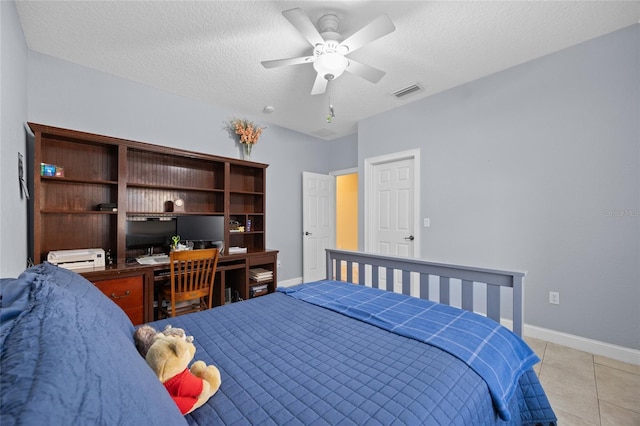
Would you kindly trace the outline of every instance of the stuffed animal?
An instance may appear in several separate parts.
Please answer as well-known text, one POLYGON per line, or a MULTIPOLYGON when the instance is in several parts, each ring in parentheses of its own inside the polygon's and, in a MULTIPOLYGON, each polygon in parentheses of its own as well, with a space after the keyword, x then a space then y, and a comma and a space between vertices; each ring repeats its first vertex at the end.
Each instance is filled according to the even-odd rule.
POLYGON ((221 382, 220 372, 214 365, 207 366, 203 361, 195 361, 189 370, 187 367, 194 357, 196 349, 194 344, 181 337, 173 335, 157 335, 146 356, 146 360, 170 394, 183 414, 187 414, 200 407, 219 389, 221 382))
POLYGON ((156 375, 163 384, 183 414, 188 414, 201 406, 218 390, 221 383, 220 371, 213 365, 208 366, 202 361, 195 361, 189 370, 188 366, 194 357, 196 349, 191 336, 187 336, 183 329, 175 328, 168 325, 161 333, 146 324, 136 330, 134 337, 136 346, 156 375))
POLYGON ((136 329, 134 336, 134 340, 136 347, 143 358, 145 358, 148 351, 157 336, 162 335, 168 336, 171 335, 183 338, 189 342, 193 342, 193 336, 187 336, 184 330, 180 328, 174 328, 170 325, 167 325, 163 331, 159 332, 154 328, 148 325, 142 325, 136 329))

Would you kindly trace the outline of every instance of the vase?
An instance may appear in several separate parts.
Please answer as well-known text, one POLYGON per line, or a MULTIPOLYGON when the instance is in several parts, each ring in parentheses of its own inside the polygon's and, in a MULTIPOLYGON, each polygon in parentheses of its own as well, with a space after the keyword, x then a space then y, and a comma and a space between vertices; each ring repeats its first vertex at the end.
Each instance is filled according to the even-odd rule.
POLYGON ((253 144, 246 143, 244 144, 243 145, 243 159, 247 161, 251 161, 251 153, 253 144))

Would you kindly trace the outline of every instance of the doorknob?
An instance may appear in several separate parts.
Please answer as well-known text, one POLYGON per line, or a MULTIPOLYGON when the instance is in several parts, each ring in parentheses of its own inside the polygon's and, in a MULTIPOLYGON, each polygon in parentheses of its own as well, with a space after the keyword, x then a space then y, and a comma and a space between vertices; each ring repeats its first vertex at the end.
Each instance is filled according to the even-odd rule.
POLYGON ((306 231, 304 235, 306 236, 311 235, 313 234, 311 233, 307 231, 307 233, 306 231))
POLYGON ((411 235, 408 237, 403 238, 406 240, 412 241, 414 240, 414 236, 412 235, 411 235))

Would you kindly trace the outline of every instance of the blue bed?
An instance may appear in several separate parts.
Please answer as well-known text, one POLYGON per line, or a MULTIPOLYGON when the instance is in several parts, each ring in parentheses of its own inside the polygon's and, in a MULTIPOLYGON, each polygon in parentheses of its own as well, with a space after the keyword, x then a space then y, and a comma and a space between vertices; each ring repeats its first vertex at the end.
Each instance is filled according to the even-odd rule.
POLYGON ((391 320, 398 315, 388 308, 408 299, 414 320, 425 312, 444 308, 440 304, 370 288, 332 280, 306 284, 250 300, 150 324, 161 330, 165 324, 183 328, 195 338, 196 358, 219 367, 223 379, 220 389, 204 406, 183 418, 155 377, 137 353, 132 341, 133 328, 119 309, 79 275, 46 264, 30 269, 17 280, 2 280, 2 355, 1 362, 2 424, 84 424, 225 425, 263 424, 284 425, 336 424, 371 425, 518 425, 555 424, 556 418, 531 366, 538 360, 520 338, 486 318, 451 308, 440 316, 455 312, 479 317, 478 325, 461 327, 473 329, 472 334, 486 326, 497 339, 483 339, 470 351, 479 353, 488 347, 499 347, 499 351, 478 358, 452 353, 445 341, 466 341, 463 337, 448 338, 446 333, 460 333, 459 327, 450 327, 450 332, 429 331, 427 337, 411 335, 406 328, 416 328, 405 318, 398 328, 391 320), (476 359, 489 359, 496 370, 508 365, 508 373, 496 383, 478 366, 476 359), (506 361, 491 361, 504 352, 506 361), (353 291, 366 296, 364 302, 353 291))

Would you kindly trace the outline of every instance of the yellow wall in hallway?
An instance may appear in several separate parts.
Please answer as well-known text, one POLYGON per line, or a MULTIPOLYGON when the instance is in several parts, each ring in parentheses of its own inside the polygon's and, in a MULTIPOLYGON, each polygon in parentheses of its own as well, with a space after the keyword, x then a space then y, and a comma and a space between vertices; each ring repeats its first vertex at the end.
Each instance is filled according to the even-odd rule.
POLYGON ((336 248, 347 250, 358 250, 358 173, 336 176, 336 248))

